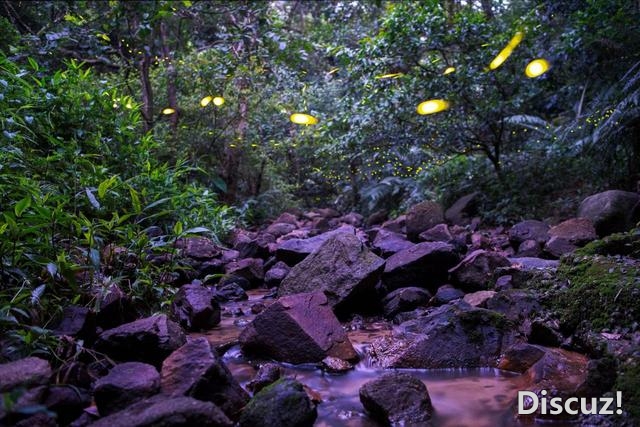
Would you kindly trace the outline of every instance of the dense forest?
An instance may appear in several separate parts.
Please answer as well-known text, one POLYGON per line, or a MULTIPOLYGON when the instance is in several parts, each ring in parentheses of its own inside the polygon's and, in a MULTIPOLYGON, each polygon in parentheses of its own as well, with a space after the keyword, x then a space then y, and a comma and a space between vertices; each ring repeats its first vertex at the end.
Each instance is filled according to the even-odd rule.
MULTIPOLYGON (((50 389, 67 383, 89 391, 89 400, 56 407, 43 397, 26 399, 23 389, 1 385, 0 424, 34 423, 39 415, 65 426, 81 416, 106 425, 109 411, 97 385, 116 362, 134 360, 110 351, 103 334, 141 318, 167 312, 185 330, 211 329, 230 308, 230 293, 271 289, 266 298, 273 307, 302 292, 299 285, 331 272, 343 288, 323 289, 329 304, 347 331, 378 317, 397 326, 442 314, 459 320, 463 332, 469 324, 486 325, 468 334, 472 343, 486 339, 489 328, 502 338, 494 357, 523 356, 507 344, 545 347, 547 361, 566 350, 587 358, 589 378, 578 394, 597 396, 624 391, 623 418, 599 419, 600 425, 632 425, 640 419, 639 349, 640 232, 640 2, 634 0, 582 0, 264 1, 260 0, 38 1, 0 1, 0 363, 0 379, 12 368, 3 368, 33 355, 49 362, 50 389), (445 283, 461 294, 502 291, 507 275, 510 287, 535 293, 531 303, 542 310, 525 322, 496 311, 487 300, 469 305, 433 304, 445 283), (193 304, 189 292, 213 291, 218 321, 199 328, 175 314, 177 304, 193 304), (596 205, 621 203, 623 212, 606 225, 589 216, 586 197, 616 189, 616 199, 597 199, 596 205), (513 257, 526 257, 555 264, 522 275, 513 257), (388 305, 401 289, 413 289, 408 307, 388 312, 388 305), (346 295, 342 278, 364 272, 353 289, 371 287, 346 295), (469 220, 459 222, 443 210, 462 203, 469 220), (424 250, 419 268, 397 254, 424 250), (81 413, 94 399, 104 420, 81 413), (80 365, 92 382, 74 383, 80 365), (346 227, 359 238, 328 236, 346 227), (352 249, 362 243, 376 259, 352 249), (503 325, 528 324, 526 333, 503 325), (424 310, 413 319, 397 313, 424 310), (473 263, 473 274, 459 272, 473 263), (87 319, 97 322, 88 334, 87 319)), ((192 418, 183 425, 256 425, 258 387, 252 400, 229 386, 222 401, 202 397, 223 409, 200 408, 208 423, 192 418)), ((270 347, 259 336, 260 316, 239 336, 244 354, 270 347)), ((481 357, 461 364, 380 363, 386 368, 473 367, 498 366, 481 357)), ((379 415, 365 386, 359 393, 367 414, 379 415)), ((299 423, 269 420, 270 425, 313 425, 307 412, 299 423)), ((300 393, 298 385, 279 380, 280 393, 300 393)), ((161 369, 164 391, 165 369, 162 359, 150 363, 161 369)), ((311 360, 268 357, 294 364, 311 360)), ((250 317, 272 309, 250 307, 250 317)), ((145 420, 133 425, 162 425, 145 420)), ((390 349, 373 346, 381 355, 390 349)))

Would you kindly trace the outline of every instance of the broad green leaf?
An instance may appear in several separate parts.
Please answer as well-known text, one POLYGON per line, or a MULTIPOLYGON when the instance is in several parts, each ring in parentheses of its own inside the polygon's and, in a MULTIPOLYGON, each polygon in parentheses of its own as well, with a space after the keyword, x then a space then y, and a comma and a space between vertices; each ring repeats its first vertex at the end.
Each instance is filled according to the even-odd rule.
POLYGON ((176 235, 181 235, 183 231, 183 225, 181 221, 177 221, 174 225, 173 229, 173 233, 176 235))
POLYGON ((16 216, 18 218, 22 216, 23 212, 31 206, 31 198, 29 197, 25 197, 16 204, 14 208, 14 212, 16 216))
POLYGON ((139 214, 142 210, 141 203, 137 192, 134 188, 130 187, 129 190, 133 207, 136 214, 139 214))

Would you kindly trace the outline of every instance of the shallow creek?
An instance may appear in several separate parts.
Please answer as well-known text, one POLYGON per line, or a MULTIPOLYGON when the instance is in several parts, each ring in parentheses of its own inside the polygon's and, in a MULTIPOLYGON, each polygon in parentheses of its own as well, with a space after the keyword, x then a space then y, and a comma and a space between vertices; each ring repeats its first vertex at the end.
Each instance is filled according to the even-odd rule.
MULTIPOLYGON (((494 427, 551 425, 555 427, 565 427, 566 423, 535 423, 531 421, 517 421, 514 416, 517 391, 521 389, 521 378, 515 374, 491 368, 469 369, 439 369, 421 370, 411 369, 403 370, 421 379, 427 386, 434 409, 434 427, 494 427)), ((349 337, 362 359, 354 369, 344 374, 329 374, 311 365, 297 365, 281 364, 287 376, 293 376, 320 396, 322 401, 318 406, 318 416, 315 427, 375 427, 382 426, 366 414, 359 400, 358 391, 363 384, 377 377, 386 370, 372 366, 366 355, 366 349, 373 339, 392 333, 388 322, 377 322, 363 325, 357 330, 349 331, 349 337)), ((274 300, 263 299, 266 290, 254 290, 249 292, 249 300, 225 304, 221 324, 206 333, 193 333, 191 337, 205 336, 213 345, 224 352, 224 360, 233 375, 243 387, 256 375, 257 363, 244 356, 235 342, 244 326, 256 316, 251 313, 250 306, 260 302, 267 305, 274 300), (241 309, 244 315, 231 315, 241 309)))

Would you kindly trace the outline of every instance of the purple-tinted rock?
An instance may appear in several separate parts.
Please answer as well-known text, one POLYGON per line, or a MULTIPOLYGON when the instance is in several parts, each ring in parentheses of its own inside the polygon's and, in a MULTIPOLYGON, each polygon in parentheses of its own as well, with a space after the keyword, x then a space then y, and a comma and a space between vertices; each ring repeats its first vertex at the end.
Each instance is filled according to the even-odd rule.
POLYGON ((548 232, 550 227, 546 224, 537 220, 526 220, 514 225, 509 231, 509 238, 512 244, 517 248, 524 240, 534 240, 543 245, 549 237, 548 232))
POLYGON ((328 356, 332 356, 347 360, 357 360, 358 356, 340 323, 333 313, 326 296, 320 292, 315 293, 297 294, 283 297, 268 307, 264 312, 259 314, 243 331, 240 337, 240 344, 244 352, 257 354, 277 360, 296 364, 318 362, 328 356))
POLYGON ((493 279, 493 274, 496 269, 500 267, 507 267, 512 264, 507 258, 495 252, 491 252, 483 250, 476 250, 467 256, 456 266, 450 270, 452 281, 462 289, 468 292, 473 292, 479 290, 484 290, 488 288, 493 279))
POLYGON ((117 365, 111 369, 108 375, 99 379, 94 386, 94 398, 99 411, 102 416, 108 415, 123 409, 140 400, 152 396, 160 391, 160 376, 155 367, 144 363, 136 362, 129 362, 117 365))
POLYGON ((431 201, 425 201, 412 206, 406 213, 406 229, 408 239, 412 241, 419 241, 419 234, 431 228, 436 225, 444 222, 444 215, 442 207, 438 203, 431 201))
POLYGON ((193 331, 210 329, 219 323, 221 318, 220 307, 216 300, 214 292, 207 287, 196 284, 189 284, 181 287, 175 295, 171 306, 172 316, 182 327, 189 331, 193 331))
POLYGON ((380 229, 372 243, 372 250, 384 258, 386 258, 400 251, 413 247, 413 243, 408 241, 403 234, 397 233, 384 229, 380 229))
POLYGON ((0 364, 0 392, 8 392, 15 388, 20 387, 28 388, 48 384, 53 371, 48 361, 35 357, 29 357, 16 361, 0 364))

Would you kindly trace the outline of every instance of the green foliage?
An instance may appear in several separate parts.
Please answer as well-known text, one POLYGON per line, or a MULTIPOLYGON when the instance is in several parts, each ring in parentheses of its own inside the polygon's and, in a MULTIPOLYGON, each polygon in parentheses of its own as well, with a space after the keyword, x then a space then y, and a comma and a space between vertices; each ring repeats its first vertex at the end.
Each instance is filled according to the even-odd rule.
POLYGON ((93 304, 102 290, 114 283, 130 292, 142 311, 155 311, 172 293, 159 279, 164 272, 146 261, 149 251, 172 250, 172 241, 190 233, 204 233, 216 239, 222 238, 233 227, 236 215, 233 210, 219 204, 213 192, 189 181, 190 174, 201 173, 184 162, 160 163, 154 158, 155 142, 150 135, 140 133, 140 115, 136 108, 121 108, 131 101, 114 88, 97 85, 90 70, 73 61, 64 69, 48 74, 31 58, 24 67, 0 55, 0 107, 4 113, 0 121, 2 145, 0 156, 0 273, 3 285, 0 289, 0 326, 7 336, 2 357, 55 351, 55 340, 43 326, 51 324, 59 314, 59 308, 69 304, 93 304), (106 245, 122 246, 137 260, 133 265, 114 268, 103 256, 106 245), (164 230, 164 235, 153 241, 146 236, 145 228, 159 224, 164 230))

